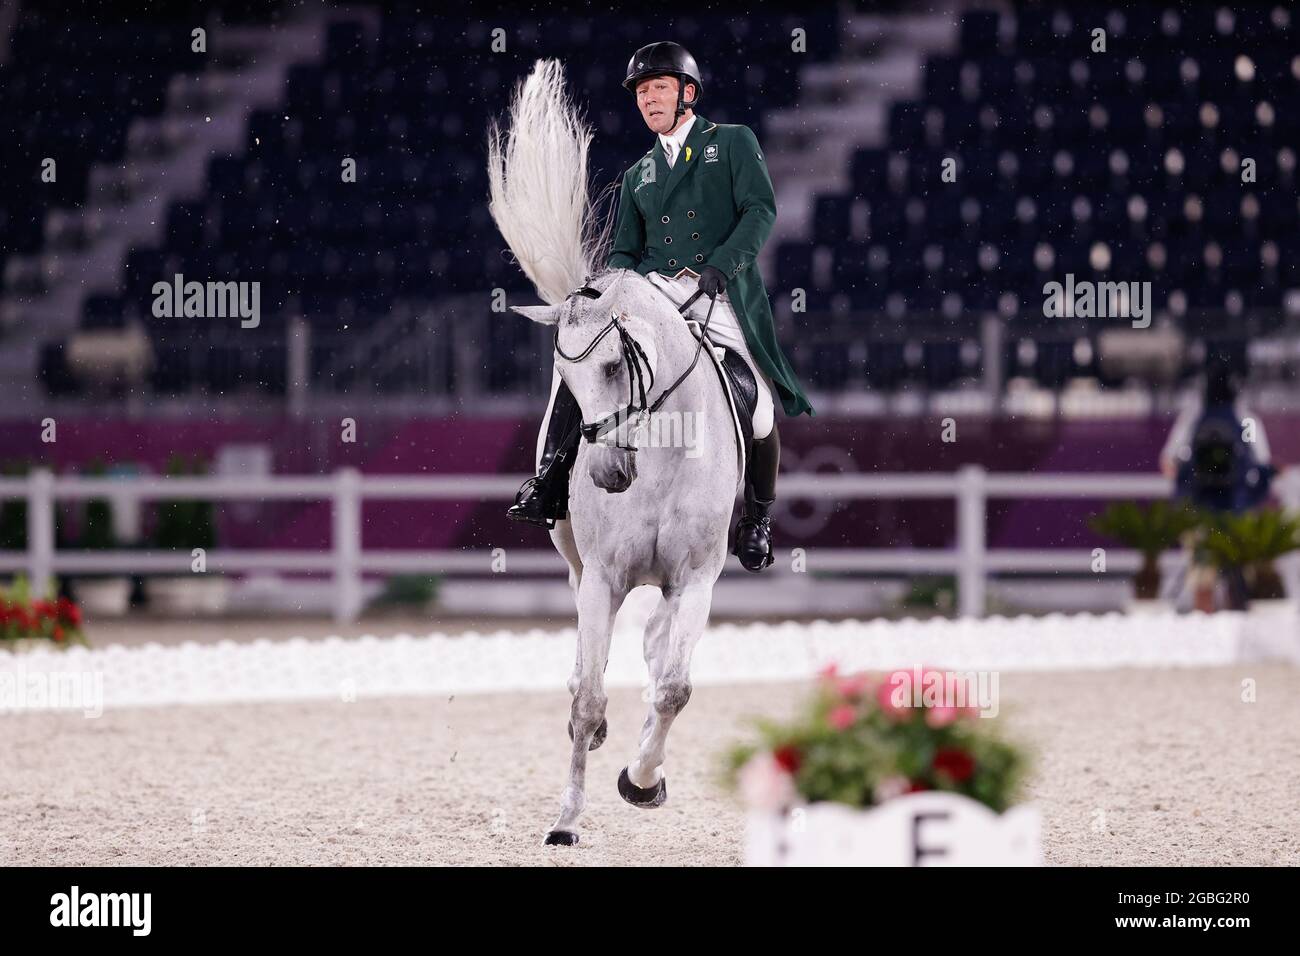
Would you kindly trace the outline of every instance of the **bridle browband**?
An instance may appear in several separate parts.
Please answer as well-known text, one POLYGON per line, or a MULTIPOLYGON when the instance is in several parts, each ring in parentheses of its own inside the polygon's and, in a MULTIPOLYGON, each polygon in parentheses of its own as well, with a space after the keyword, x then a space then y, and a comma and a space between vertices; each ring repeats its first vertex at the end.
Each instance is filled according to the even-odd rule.
MULTIPOLYGON (((553 339, 555 352, 561 357, 572 362, 582 361, 589 356, 599 342, 612 330, 618 332, 622 356, 629 372, 629 400, 627 404, 596 422, 579 426, 582 435, 589 443, 595 443, 608 432, 619 427, 625 421, 653 414, 691 372, 697 364, 716 300, 715 296, 710 302, 695 354, 689 366, 652 404, 647 405, 647 390, 654 386, 654 372, 642 347, 628 332, 617 313, 612 313, 610 320, 580 354, 568 355, 559 346, 558 337, 560 322, 556 323, 553 339), (648 373, 649 385, 645 380, 648 373)), ((597 300, 602 293, 587 284, 569 294, 566 299, 579 296, 597 300)), ((677 308, 683 316, 704 292, 698 290, 677 308)), ((635 445, 626 445, 616 440, 614 446, 633 453, 637 450, 635 445)))

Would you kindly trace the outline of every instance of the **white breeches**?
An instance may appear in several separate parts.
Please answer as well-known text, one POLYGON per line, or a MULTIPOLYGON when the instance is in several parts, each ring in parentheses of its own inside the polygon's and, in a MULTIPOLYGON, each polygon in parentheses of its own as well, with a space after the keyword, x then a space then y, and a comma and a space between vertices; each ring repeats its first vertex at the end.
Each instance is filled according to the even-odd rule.
MULTIPOLYGON (((758 439, 766 438, 771 432, 774 424, 773 384, 768 376, 760 370, 752 357, 727 293, 718 294, 708 326, 708 335, 713 343, 736 352, 742 356, 753 372, 757 386, 757 401, 753 422, 753 438, 758 439)), ((672 279, 652 270, 646 277, 678 306, 697 291, 698 283, 696 279, 685 275, 672 279)), ((711 302, 706 296, 701 296, 692 306, 687 315, 703 324, 711 302)))
POLYGON ((535 472, 540 472, 542 456, 545 448, 546 438, 549 427, 549 423, 557 393, 562 382, 562 378, 559 373, 558 364, 553 367, 553 376, 549 400, 537 439, 535 457, 535 472))

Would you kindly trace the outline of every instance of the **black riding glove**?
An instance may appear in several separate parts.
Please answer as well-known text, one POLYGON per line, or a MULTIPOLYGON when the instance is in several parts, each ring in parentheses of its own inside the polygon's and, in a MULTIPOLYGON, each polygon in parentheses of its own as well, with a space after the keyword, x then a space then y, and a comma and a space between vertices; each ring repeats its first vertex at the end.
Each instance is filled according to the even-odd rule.
POLYGON ((707 265, 702 268, 698 282, 698 288, 705 294, 711 298, 715 298, 718 294, 725 290, 727 283, 727 278, 723 272, 715 267, 707 265))

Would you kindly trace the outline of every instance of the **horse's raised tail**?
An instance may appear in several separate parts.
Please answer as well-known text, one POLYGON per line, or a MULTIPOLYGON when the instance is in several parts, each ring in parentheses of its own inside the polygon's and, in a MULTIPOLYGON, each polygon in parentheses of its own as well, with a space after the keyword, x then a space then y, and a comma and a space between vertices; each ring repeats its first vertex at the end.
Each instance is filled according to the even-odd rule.
POLYGON ((518 85, 509 106, 505 129, 493 120, 488 133, 489 209, 502 235, 544 302, 557 305, 595 269, 609 230, 601 230, 588 189, 587 170, 588 152, 593 133, 566 91, 562 65, 557 59, 538 60, 527 78, 518 85))

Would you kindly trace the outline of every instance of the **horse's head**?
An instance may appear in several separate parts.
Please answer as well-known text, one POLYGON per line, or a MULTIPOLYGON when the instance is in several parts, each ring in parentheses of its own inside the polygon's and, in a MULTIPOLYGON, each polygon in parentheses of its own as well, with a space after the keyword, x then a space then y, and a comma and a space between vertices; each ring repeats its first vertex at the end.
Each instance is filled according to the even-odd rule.
POLYGON ((676 316, 671 306, 643 277, 626 270, 615 270, 596 276, 582 291, 553 306, 516 307, 512 310, 540 323, 554 326, 555 360, 557 369, 583 412, 584 438, 595 445, 588 457, 590 475, 596 486, 612 493, 625 492, 637 475, 635 449, 627 422, 652 399, 651 388, 659 371, 660 330, 676 316))

